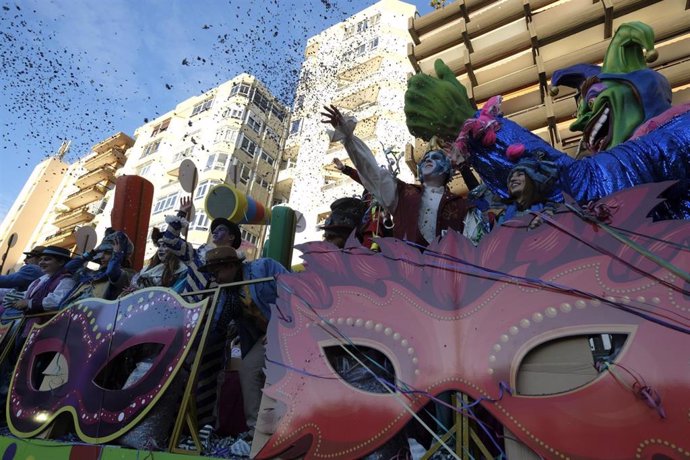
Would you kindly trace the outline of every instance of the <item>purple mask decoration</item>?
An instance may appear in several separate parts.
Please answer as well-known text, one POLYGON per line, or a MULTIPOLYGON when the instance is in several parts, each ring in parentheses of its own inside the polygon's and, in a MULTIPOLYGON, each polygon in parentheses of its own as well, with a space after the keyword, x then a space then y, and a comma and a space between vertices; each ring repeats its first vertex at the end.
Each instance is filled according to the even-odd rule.
POLYGON ((67 412, 72 415, 77 434, 83 441, 91 443, 104 443, 121 436, 142 419, 167 388, 181 367, 201 324, 206 303, 188 304, 172 291, 160 288, 140 290, 115 302, 98 299, 85 299, 60 312, 44 326, 34 327, 29 334, 13 375, 7 406, 8 421, 12 433, 20 437, 34 436, 45 429, 59 414, 67 412), (134 352, 147 348, 156 350, 156 354, 148 357, 152 362, 151 370, 137 380, 124 385, 112 383, 127 372, 122 358, 127 355, 136 360, 143 359, 134 352))

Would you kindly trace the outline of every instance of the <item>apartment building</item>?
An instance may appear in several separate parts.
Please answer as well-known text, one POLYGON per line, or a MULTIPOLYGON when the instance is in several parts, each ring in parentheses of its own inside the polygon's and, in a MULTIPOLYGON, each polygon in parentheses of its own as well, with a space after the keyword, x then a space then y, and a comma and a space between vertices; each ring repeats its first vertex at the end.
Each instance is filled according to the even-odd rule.
MULTIPOLYGON (((135 132, 136 142, 128 152, 126 164, 121 173, 141 175, 154 184, 154 198, 149 228, 165 226, 165 215, 173 214, 179 203, 180 198, 186 195, 179 182, 178 173, 181 162, 186 159, 192 160, 198 168, 198 183, 194 195, 195 214, 190 224, 188 239, 194 245, 205 243, 208 238, 211 219, 205 214, 204 201, 207 193, 214 185, 224 182, 232 185, 258 202, 270 207, 283 143, 286 136, 289 112, 285 106, 275 99, 259 80, 249 74, 242 74, 200 95, 181 102, 172 110, 138 128, 135 132)), ((242 225, 243 249, 251 259, 258 254, 266 231, 265 226, 242 225)), ((104 205, 105 212, 98 219, 97 234, 102 235, 108 226, 112 203, 104 205)), ((147 257, 153 253, 153 246, 149 243, 147 257)))
POLYGON ((69 166, 59 187, 51 198, 48 213, 36 226, 35 244, 52 245, 73 249, 76 243, 75 229, 84 226, 93 226, 95 217, 102 213, 106 202, 104 198, 114 185, 116 177, 126 161, 126 152, 134 144, 134 140, 126 134, 119 132, 93 146, 89 153, 69 166))
POLYGON ((36 244, 37 222, 43 221, 50 210, 51 199, 60 187, 69 166, 62 160, 68 149, 69 143, 64 143, 59 151, 54 155, 40 162, 35 168, 0 225, 0 240, 1 254, 5 254, 10 238, 13 234, 17 235, 16 243, 7 251, 3 269, 3 274, 16 269, 23 261, 23 252, 27 251, 36 244))
POLYGON ((400 159, 400 179, 414 182, 414 174, 405 164, 404 154, 407 144, 414 141, 406 128, 404 112, 404 95, 407 77, 413 70, 407 56, 407 45, 410 39, 407 28, 408 20, 416 11, 414 6, 397 0, 382 0, 340 23, 329 28, 308 40, 294 104, 293 113, 276 190, 276 201, 287 201, 291 207, 303 213, 306 221, 306 230, 296 236, 296 243, 322 239, 317 227, 325 219, 330 211, 329 205, 337 198, 362 194, 362 187, 335 169, 332 162, 335 157, 350 165, 348 157, 340 142, 330 143, 319 114, 325 104, 333 104, 359 120, 355 133, 369 145, 381 165, 389 165, 384 150, 396 150, 400 159))

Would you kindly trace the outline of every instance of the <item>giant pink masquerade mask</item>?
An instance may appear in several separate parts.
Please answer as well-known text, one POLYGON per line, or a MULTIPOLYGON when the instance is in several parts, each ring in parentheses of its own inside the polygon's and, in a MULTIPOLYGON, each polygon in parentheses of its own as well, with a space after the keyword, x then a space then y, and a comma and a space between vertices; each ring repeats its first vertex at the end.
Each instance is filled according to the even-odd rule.
MULTIPOLYGON (((683 280, 570 212, 528 233, 525 222, 512 221, 495 230, 476 249, 460 235, 451 232, 425 254, 393 239, 381 240, 382 254, 374 254, 358 247, 342 253, 321 242, 304 245, 307 272, 281 277, 279 304, 270 321, 266 395, 278 400, 279 424, 258 458, 305 455, 309 458, 359 458, 384 444, 412 418, 406 407, 417 412, 430 400, 423 393, 436 395, 446 390, 459 390, 475 398, 498 399, 503 381, 516 389, 519 370, 529 352, 558 338, 609 333, 628 335, 624 346, 611 365, 587 382, 556 394, 529 396, 516 393, 482 405, 523 443, 545 458, 624 458, 690 455, 688 412, 690 408, 690 370, 686 354, 690 347, 690 305, 683 280), (325 347, 338 345, 340 333, 359 345, 372 347, 384 352, 394 365, 397 378, 422 394, 374 394, 355 389, 335 373, 324 353, 325 347), (502 278, 497 273, 547 281, 553 288, 502 278), (435 251, 494 271, 476 270, 469 265, 434 256, 435 251), (682 332, 631 313, 636 312, 676 325, 682 332), (640 377, 636 383, 622 368, 640 377), (593 248, 592 244, 611 252, 611 256, 593 248)), ((625 191, 601 201, 609 207, 619 207, 612 224, 663 240, 689 245, 690 223, 679 221, 652 222, 644 217, 665 185, 654 184, 625 191)), ((690 266, 689 252, 659 241, 634 237, 638 245, 680 268, 690 266)))
POLYGON ((160 288, 152 288, 136 292, 118 301, 111 302, 98 299, 83 300, 60 312, 47 324, 34 328, 29 335, 14 372, 7 405, 8 421, 13 434, 22 437, 32 436, 40 432, 60 414, 66 412, 71 413, 79 437, 86 442, 106 442, 120 436, 137 423, 160 397, 179 370, 199 328, 204 311, 204 303, 188 304, 172 291, 160 288), (160 348, 150 371, 132 385, 124 389, 106 389, 98 385, 95 380, 111 361, 129 349, 144 344, 154 345, 160 348), (45 356, 59 358, 55 367, 68 366, 60 371, 67 377, 56 384, 48 380, 37 368, 37 363, 45 356))

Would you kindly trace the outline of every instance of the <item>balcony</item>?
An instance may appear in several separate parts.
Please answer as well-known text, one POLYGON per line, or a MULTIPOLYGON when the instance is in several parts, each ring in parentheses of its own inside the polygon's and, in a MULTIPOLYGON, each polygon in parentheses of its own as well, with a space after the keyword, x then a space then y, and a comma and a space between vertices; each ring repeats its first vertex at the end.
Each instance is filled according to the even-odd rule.
POLYGON ((368 106, 374 105, 377 101, 379 91, 379 87, 377 84, 371 85, 359 91, 347 96, 341 98, 335 101, 334 105, 338 107, 356 111, 368 106))
POLYGON ((47 238, 43 243, 44 246, 57 246, 70 249, 69 248, 73 247, 76 243, 76 238, 73 227, 69 229, 62 231, 47 238))
POLYGON ((134 140, 126 134, 120 132, 97 144, 92 147, 92 151, 96 153, 102 153, 110 149, 117 147, 123 150, 126 150, 134 145, 134 140))
POLYGON ((109 164, 107 164, 102 167, 94 170, 91 170, 76 179, 75 184, 82 189, 99 183, 106 180, 110 181, 114 181, 115 176, 117 169, 109 164))
POLYGON ((380 68, 384 57, 378 56, 375 57, 355 66, 340 72, 337 75, 338 79, 343 80, 349 83, 362 80, 367 77, 376 73, 380 68))
POLYGON ((360 121, 357 125, 354 132, 355 135, 362 139, 366 139, 375 135, 378 120, 378 116, 373 116, 360 121))
POLYGON ((102 198, 108 190, 107 187, 100 185, 96 185, 80 190, 68 196, 64 203, 67 206, 72 209, 80 207, 93 202, 102 198))
POLYGON ((284 169, 279 170, 278 175, 277 182, 280 183, 286 181, 293 181, 295 177, 295 165, 293 162, 292 166, 284 169))
POLYGON ((105 165, 122 166, 126 160, 125 150, 118 147, 113 147, 102 152, 96 152, 84 162, 84 167, 88 170, 95 170, 105 165))
POLYGON ((94 214, 87 211, 87 209, 81 207, 58 215, 54 223, 58 227, 64 230, 66 227, 82 223, 90 222, 94 218, 94 214))

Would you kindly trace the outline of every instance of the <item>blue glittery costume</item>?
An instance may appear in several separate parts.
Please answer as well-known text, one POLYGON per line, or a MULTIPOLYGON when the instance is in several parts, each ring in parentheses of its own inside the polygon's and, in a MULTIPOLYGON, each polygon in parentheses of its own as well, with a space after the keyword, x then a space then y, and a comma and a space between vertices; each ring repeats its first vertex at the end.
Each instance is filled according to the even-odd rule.
POLYGON ((546 154, 544 159, 554 162, 559 169, 559 180, 553 196, 561 192, 566 193, 582 204, 599 199, 626 188, 647 183, 678 180, 677 184, 670 188, 663 197, 667 200, 657 206, 651 215, 656 219, 690 219, 690 110, 672 117, 647 134, 586 158, 576 160, 557 150, 540 138, 519 125, 499 115, 495 118, 501 127, 497 130, 495 143, 487 147, 475 138, 468 139, 471 164, 480 175, 491 191, 503 197, 508 196, 505 187, 507 177, 514 164, 506 158, 505 152, 510 145, 523 144, 527 151, 542 150, 546 154))

